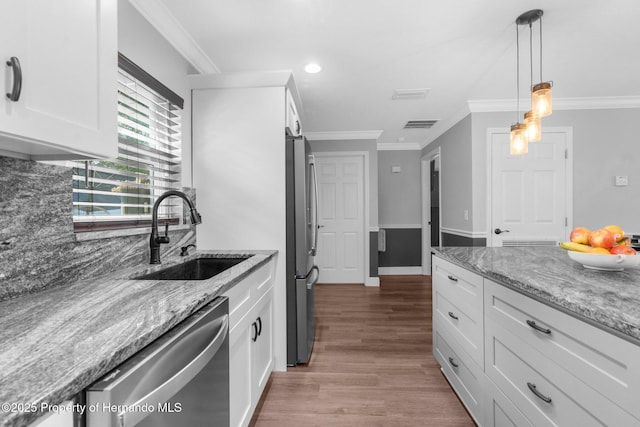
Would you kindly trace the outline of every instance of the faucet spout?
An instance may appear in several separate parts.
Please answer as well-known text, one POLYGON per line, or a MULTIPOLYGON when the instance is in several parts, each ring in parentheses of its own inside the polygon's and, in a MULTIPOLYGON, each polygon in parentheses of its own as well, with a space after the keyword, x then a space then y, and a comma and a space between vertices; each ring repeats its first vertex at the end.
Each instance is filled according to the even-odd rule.
POLYGON ((150 264, 160 264, 160 245, 163 244, 169 243, 168 228, 168 223, 166 226, 164 236, 159 236, 158 231, 158 209, 162 201, 169 197, 174 196, 182 198, 187 204, 189 206, 190 212, 191 223, 195 225, 202 223, 201 215, 197 211, 193 203, 184 192, 176 190, 169 190, 157 198, 154 204, 152 214, 152 220, 150 240, 150 264))

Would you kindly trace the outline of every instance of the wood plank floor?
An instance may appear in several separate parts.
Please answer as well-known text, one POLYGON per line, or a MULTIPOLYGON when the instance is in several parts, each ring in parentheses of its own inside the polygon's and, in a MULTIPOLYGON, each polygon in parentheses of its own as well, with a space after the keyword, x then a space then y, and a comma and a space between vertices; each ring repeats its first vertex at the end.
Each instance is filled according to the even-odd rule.
POLYGON ((289 368, 287 372, 274 372, 250 424, 255 427, 359 426, 374 427, 450 426, 471 427, 475 425, 441 373, 432 353, 431 285, 429 276, 382 276, 380 288, 366 287, 359 285, 318 285, 316 293, 316 339, 310 364, 289 368))

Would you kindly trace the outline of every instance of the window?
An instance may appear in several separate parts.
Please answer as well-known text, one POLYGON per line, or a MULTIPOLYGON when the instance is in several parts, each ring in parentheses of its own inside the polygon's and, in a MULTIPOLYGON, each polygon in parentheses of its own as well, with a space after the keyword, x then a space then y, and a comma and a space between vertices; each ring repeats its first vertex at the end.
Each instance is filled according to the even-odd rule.
MULTIPOLYGON (((74 227, 77 232, 121 228, 146 227, 150 225, 152 208, 156 198, 167 190, 181 188, 181 129, 180 116, 184 100, 171 91, 120 53, 118 79, 118 155, 116 159, 73 162, 73 205, 74 227)), ((175 198, 169 198, 163 202, 159 211, 159 218, 163 218, 173 224, 179 223, 182 216, 182 201, 175 198)))

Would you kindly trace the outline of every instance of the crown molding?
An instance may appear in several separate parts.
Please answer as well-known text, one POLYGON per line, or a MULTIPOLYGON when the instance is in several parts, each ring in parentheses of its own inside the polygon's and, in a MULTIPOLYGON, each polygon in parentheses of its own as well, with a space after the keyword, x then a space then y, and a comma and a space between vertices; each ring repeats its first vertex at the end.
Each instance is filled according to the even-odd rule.
MULTIPOLYGON (((553 110, 575 110, 598 109, 638 108, 640 108, 640 96, 616 96, 614 97, 590 97, 556 98, 553 99, 553 110)), ((515 111, 516 100, 512 99, 498 99, 496 100, 471 100, 467 101, 468 107, 470 112, 498 112, 515 111)), ((530 104, 526 101, 520 103, 520 110, 524 110, 529 108, 530 104)))
POLYGON ((162 1, 158 0, 128 0, 133 7, 183 56, 199 73, 206 74, 220 73, 220 69, 215 64, 195 41, 185 28, 181 25, 162 1))
POLYGON ((316 132, 304 132, 304 136, 309 140, 359 140, 372 139, 377 141, 383 132, 382 130, 370 130, 368 131, 358 131, 316 132))
POLYGON ((390 143, 377 143, 377 151, 404 151, 421 150, 421 144, 417 142, 394 142, 390 143))

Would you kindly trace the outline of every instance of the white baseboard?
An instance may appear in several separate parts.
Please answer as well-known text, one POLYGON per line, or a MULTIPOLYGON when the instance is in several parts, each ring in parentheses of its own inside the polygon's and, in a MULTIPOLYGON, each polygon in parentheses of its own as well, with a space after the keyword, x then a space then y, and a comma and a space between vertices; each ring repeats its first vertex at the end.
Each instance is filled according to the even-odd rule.
POLYGON ((379 277, 369 277, 366 279, 365 286, 375 287, 379 287, 380 285, 379 277))
POLYGON ((422 266, 411 267, 378 267, 378 275, 423 275, 422 266))

